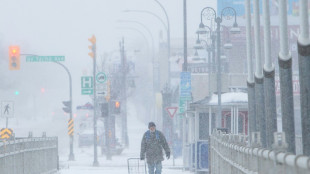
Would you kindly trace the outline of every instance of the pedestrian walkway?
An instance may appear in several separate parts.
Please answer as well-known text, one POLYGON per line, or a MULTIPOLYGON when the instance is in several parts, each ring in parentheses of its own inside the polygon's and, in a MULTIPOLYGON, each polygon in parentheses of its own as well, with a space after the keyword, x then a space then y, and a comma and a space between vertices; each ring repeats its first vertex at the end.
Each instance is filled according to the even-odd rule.
MULTIPOLYGON (((121 156, 116 156, 112 157, 112 160, 106 160, 106 156, 99 155, 98 158, 99 163, 99 167, 92 167, 93 161, 93 147, 88 148, 77 148, 75 154, 75 161, 67 161, 68 158, 66 154, 60 158, 60 168, 59 174, 100 174, 104 173, 111 174, 127 174, 128 172, 127 159, 134 156, 129 156, 130 152, 126 149, 121 156)), ((162 174, 187 174, 191 173, 187 171, 182 171, 182 158, 175 159, 175 166, 172 165, 172 159, 163 162, 163 169, 162 174)), ((99 147, 97 152, 100 152, 99 147)))

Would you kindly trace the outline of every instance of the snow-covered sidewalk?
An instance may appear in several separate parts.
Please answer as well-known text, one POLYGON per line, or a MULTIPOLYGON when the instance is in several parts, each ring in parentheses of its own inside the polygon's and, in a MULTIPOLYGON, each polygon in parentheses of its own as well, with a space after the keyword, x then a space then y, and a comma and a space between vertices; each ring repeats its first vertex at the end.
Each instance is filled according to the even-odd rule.
MULTIPOLYGON (((88 148, 86 149, 78 149, 75 155, 75 161, 67 161, 67 157, 60 159, 60 165, 61 169, 58 174, 127 174, 128 172, 127 159, 133 156, 127 156, 126 150, 121 156, 113 156, 111 160, 106 160, 106 156, 98 155, 99 167, 92 167, 93 161, 93 154, 92 152, 93 148, 88 148)), ((166 160, 163 163, 163 170, 162 174, 189 174, 189 172, 182 171, 181 158, 175 160, 176 165, 174 167, 172 164, 172 159, 166 160)), ((142 173, 136 173, 139 174, 144 174, 142 173)), ((131 174, 136 174, 135 172, 131 174)))
MULTIPOLYGON (((93 162, 94 160, 93 155, 94 147, 82 148, 78 148, 76 146, 74 152, 75 156, 75 161, 67 161, 68 157, 68 154, 60 154, 60 166, 61 170, 58 172, 61 174, 128 174, 128 170, 127 161, 128 158, 135 158, 139 157, 140 149, 140 145, 143 134, 147 129, 147 125, 141 122, 137 117, 138 112, 137 111, 136 105, 129 101, 128 104, 128 128, 129 144, 129 148, 124 150, 124 151, 121 155, 112 157, 112 160, 107 160, 106 156, 102 155, 99 146, 98 149, 98 157, 99 167, 93 167, 93 162)), ((175 159, 175 165, 173 166, 173 158, 163 161, 163 169, 162 174, 189 174, 190 172, 186 171, 182 172, 182 158, 175 159)), ((143 173, 129 173, 132 174, 145 174, 143 173)))

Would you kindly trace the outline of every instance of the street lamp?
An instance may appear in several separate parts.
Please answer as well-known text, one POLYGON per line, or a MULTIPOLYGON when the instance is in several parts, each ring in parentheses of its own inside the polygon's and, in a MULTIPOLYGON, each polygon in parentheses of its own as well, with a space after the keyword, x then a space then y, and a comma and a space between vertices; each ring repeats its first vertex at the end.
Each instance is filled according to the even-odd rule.
POLYGON ((237 15, 235 9, 231 7, 227 7, 222 10, 221 9, 220 16, 217 16, 216 12, 213 8, 209 7, 206 7, 202 9, 201 14, 201 26, 203 23, 203 17, 207 20, 213 20, 215 21, 217 25, 216 29, 217 47, 217 59, 218 63, 217 76, 217 82, 218 102, 218 114, 216 124, 217 127, 221 127, 222 108, 221 107, 221 60, 220 55, 221 57, 221 49, 220 44, 221 46, 220 39, 221 39, 220 34, 220 27, 223 20, 230 20, 234 17, 234 22, 233 27, 230 31, 237 32, 241 30, 239 29, 238 28, 237 20, 237 15))
POLYGON ((167 42, 168 48, 168 87, 172 87, 170 86, 171 84, 170 80, 171 82, 170 67, 170 51, 171 53, 170 48, 171 50, 170 41, 170 23, 169 18, 167 12, 164 7, 158 0, 154 0, 161 8, 163 11, 165 15, 167 22, 167 40, 168 44, 167 42))
POLYGON ((198 33, 198 38, 195 45, 194 46, 195 49, 203 49, 205 48, 208 54, 208 75, 209 77, 208 84, 209 98, 211 95, 211 82, 210 84, 211 78, 211 57, 212 45, 205 40, 203 40, 199 39, 199 35, 198 33))
MULTIPOLYGON (((138 13, 143 13, 151 15, 155 17, 161 22, 165 29, 167 33, 167 38, 167 43, 170 43, 169 39, 171 39, 168 36, 170 35, 169 32, 171 31, 169 31, 167 26, 164 21, 163 21, 161 17, 160 17, 154 13, 146 10, 125 10, 122 12, 131 13, 129 12, 138 13)), ((156 78, 157 80, 153 82, 154 90, 154 92, 158 92, 160 87, 159 82, 159 70, 157 71, 153 71, 157 73, 156 75, 158 77, 156 78), (156 84, 157 82, 158 84, 158 85, 156 84)), ((157 59, 156 63, 154 59, 153 62, 153 67, 154 69, 158 69, 159 67, 159 62, 157 59)), ((168 56, 168 61, 169 59, 169 54, 168 56)), ((170 72, 169 68, 168 71, 169 72, 170 72)), ((154 51, 154 48, 153 49, 154 51)))

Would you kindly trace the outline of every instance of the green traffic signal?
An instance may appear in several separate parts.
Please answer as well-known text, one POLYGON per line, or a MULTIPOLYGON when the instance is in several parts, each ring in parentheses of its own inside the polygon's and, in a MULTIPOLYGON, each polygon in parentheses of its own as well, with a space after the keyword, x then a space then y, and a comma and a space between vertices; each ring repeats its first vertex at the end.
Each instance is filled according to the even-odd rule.
POLYGON ((19 91, 15 91, 15 95, 19 95, 19 91))

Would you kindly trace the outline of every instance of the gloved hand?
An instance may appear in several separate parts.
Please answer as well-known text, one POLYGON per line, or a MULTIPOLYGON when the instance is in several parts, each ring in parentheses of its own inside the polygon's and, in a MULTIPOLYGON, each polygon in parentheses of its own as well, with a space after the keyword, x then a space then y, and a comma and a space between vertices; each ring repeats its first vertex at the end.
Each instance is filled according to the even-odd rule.
POLYGON ((170 159, 170 152, 167 152, 166 155, 167 159, 170 159))
POLYGON ((144 156, 140 156, 140 160, 144 160, 146 158, 144 156))

